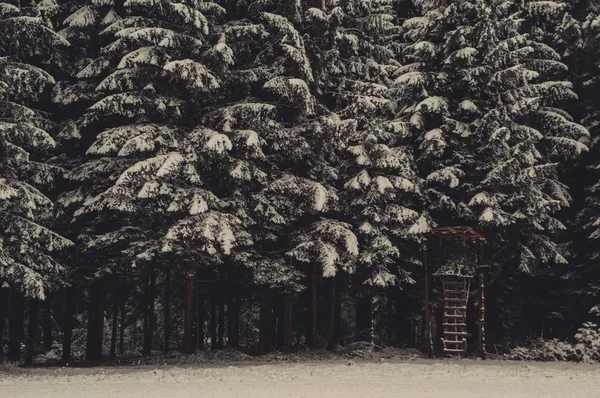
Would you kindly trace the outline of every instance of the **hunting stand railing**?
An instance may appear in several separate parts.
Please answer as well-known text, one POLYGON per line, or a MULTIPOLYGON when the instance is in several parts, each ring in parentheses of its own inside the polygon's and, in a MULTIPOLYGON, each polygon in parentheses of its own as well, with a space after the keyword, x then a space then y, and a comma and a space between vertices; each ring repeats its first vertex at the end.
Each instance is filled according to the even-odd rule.
POLYGON ((444 354, 466 356, 467 350, 467 307, 472 278, 477 276, 479 285, 478 348, 478 354, 481 358, 485 358, 485 271, 487 267, 484 260, 485 238, 470 228, 465 227, 434 228, 429 235, 424 257, 425 279, 425 337, 426 349, 430 358, 433 357, 433 344, 431 336, 430 313, 430 297, 428 252, 432 247, 434 242, 439 243, 440 249, 446 248, 445 256, 432 275, 441 278, 443 291, 443 336, 442 340, 444 354))

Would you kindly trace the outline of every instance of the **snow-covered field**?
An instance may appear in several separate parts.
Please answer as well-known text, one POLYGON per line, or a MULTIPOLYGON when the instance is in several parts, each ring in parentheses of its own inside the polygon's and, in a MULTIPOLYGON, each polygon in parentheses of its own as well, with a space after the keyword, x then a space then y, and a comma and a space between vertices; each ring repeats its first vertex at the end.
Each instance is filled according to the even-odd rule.
POLYGON ((0 374, 0 398, 17 397, 75 397, 80 398, 111 397, 318 397, 481 397, 485 398, 502 397, 600 397, 600 366, 566 363, 534 363, 466 360, 446 361, 430 361, 419 360, 407 362, 311 362, 305 363, 193 367, 94 368, 90 369, 33 369, 23 374, 14 375, 0 374))

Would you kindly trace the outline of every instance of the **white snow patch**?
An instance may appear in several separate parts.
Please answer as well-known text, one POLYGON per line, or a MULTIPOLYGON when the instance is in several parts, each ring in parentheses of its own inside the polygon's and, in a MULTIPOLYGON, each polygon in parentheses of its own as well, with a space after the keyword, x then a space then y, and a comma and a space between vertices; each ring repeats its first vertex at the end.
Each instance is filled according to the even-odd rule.
POLYGON ((4 376, 0 380, 0 388, 3 397, 37 398, 41 397, 84 398, 128 397, 165 398, 197 397, 200 390, 203 397, 345 397, 427 397, 468 398, 481 397, 483 391, 486 398, 513 397, 537 398, 542 397, 596 397, 600 388, 600 370, 597 366, 563 362, 539 363, 508 361, 440 360, 434 361, 414 360, 409 362, 382 361, 377 363, 358 361, 291 363, 280 363, 245 366, 240 365, 181 367, 164 366, 132 368, 48 369, 41 368, 29 370, 27 375, 4 376))

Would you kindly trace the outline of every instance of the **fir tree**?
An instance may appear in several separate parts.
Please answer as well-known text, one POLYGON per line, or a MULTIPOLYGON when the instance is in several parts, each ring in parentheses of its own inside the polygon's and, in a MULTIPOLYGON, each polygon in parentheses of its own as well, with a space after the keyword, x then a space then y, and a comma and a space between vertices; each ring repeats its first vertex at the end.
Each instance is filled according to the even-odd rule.
POLYGON ((3 32, 0 38, 0 234, 0 280, 25 296, 44 300, 48 290, 62 285, 66 270, 64 264, 58 262, 55 253, 73 244, 48 228, 53 216, 53 203, 49 196, 54 192, 56 178, 62 171, 49 160, 56 145, 57 126, 50 112, 49 99, 55 79, 51 73, 59 68, 69 43, 47 26, 40 14, 42 10, 35 7, 21 8, 4 2, 0 7, 0 28, 3 32))
MULTIPOLYGON (((408 72, 396 80, 406 92, 415 95, 416 100, 407 104, 403 111, 420 138, 420 170, 427 183, 425 192, 430 199, 429 208, 433 217, 442 222, 462 222, 478 227, 492 242, 490 253, 499 300, 507 300, 506 292, 519 271, 532 274, 539 265, 566 263, 565 259, 556 241, 556 234, 566 227, 554 216, 560 208, 569 206, 570 198, 567 186, 558 179, 557 167, 588 149, 581 141, 589 134, 560 107, 566 102, 577 98, 569 82, 556 80, 566 68, 553 48, 535 40, 523 23, 524 10, 517 2, 505 1, 479 2, 464 1, 448 3, 421 2, 425 16, 406 21, 406 58, 415 61, 408 72)), ((504 301, 507 310, 511 305, 504 301)))

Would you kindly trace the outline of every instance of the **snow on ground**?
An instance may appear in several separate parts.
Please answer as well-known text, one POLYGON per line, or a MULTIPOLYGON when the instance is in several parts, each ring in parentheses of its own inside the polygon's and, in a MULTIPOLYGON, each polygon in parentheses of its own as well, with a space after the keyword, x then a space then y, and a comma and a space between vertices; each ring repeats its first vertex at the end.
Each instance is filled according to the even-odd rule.
POLYGON ((401 362, 321 362, 189 367, 164 366, 160 367, 137 367, 34 369, 11 375, 0 373, 0 398, 52 397, 75 397, 79 398, 112 397, 166 398, 175 397, 413 397, 482 397, 486 398, 503 397, 600 397, 600 366, 568 363, 531 363, 504 361, 476 361, 472 360, 434 361, 417 360, 401 362))

